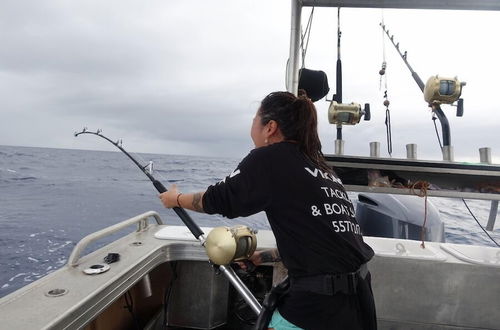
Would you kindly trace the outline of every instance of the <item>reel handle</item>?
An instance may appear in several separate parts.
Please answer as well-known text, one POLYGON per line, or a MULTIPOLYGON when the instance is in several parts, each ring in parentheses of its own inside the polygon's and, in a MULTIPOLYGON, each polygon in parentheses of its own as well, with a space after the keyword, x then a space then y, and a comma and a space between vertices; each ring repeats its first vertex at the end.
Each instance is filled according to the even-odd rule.
POLYGON ((365 103, 364 108, 364 119, 365 121, 369 121, 371 118, 370 105, 369 103, 365 103))

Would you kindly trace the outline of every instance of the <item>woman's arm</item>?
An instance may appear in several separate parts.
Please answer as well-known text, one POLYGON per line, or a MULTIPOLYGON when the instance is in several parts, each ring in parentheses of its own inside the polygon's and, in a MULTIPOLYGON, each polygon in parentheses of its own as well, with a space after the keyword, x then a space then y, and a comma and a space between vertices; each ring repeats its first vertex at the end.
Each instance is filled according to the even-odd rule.
POLYGON ((204 213, 203 204, 203 196, 205 192, 189 193, 185 194, 178 192, 177 186, 174 184, 170 186, 168 191, 163 193, 159 195, 159 197, 166 208, 180 207, 202 213, 204 213))

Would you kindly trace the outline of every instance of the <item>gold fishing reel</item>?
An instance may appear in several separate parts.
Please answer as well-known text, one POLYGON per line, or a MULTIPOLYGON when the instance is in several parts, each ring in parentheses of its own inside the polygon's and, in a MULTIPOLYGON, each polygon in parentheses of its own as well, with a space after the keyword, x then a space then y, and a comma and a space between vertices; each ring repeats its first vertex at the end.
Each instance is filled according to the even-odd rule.
POLYGON ((451 78, 441 77, 437 75, 429 78, 424 88, 424 98, 427 103, 431 106, 439 105, 444 104, 452 104, 457 101, 457 116, 460 117, 463 115, 463 99, 460 98, 462 92, 462 88, 467 83, 459 81, 457 77, 451 78))
POLYGON ((208 235, 204 245, 208 256, 211 262, 218 265, 226 265, 232 262, 250 258, 255 251, 257 245, 256 232, 247 226, 240 225, 232 227, 227 227, 223 226, 212 229, 208 235))
POLYGON ((337 103, 336 101, 332 101, 329 107, 328 112, 328 117, 330 124, 345 125, 354 125, 359 123, 362 116, 364 115, 364 120, 370 120, 370 111, 369 104, 365 104, 364 110, 362 109, 360 104, 354 102, 349 104, 337 103))
POLYGON ((429 78, 425 86, 424 91, 424 97, 425 101, 431 104, 433 103, 446 104, 452 104, 460 98, 462 90, 462 87, 467 84, 464 82, 460 82, 457 77, 453 78, 447 78, 436 75, 429 78))

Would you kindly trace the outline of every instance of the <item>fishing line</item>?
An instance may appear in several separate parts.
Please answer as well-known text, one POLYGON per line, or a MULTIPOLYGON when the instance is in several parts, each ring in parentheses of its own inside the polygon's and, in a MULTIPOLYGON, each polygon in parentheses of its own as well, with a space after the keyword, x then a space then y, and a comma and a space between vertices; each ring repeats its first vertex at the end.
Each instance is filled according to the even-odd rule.
POLYGON ((462 200, 469 212, 479 226, 483 231, 497 247, 500 247, 500 245, 493 239, 479 222, 470 209, 467 204, 464 198, 462 198, 462 200))

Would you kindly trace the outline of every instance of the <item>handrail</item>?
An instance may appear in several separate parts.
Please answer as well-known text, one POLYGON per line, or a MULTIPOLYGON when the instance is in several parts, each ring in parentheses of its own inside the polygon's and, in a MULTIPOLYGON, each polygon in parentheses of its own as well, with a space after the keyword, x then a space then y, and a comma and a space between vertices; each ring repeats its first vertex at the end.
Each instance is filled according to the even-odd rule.
POLYGON ((154 217, 158 225, 162 225, 163 223, 158 213, 154 211, 150 211, 124 221, 88 235, 79 241, 74 248, 68 260, 67 265, 71 267, 77 266, 81 252, 91 243, 103 237, 110 235, 131 225, 138 223, 138 227, 136 232, 144 231, 147 227, 147 218, 154 217))

